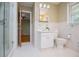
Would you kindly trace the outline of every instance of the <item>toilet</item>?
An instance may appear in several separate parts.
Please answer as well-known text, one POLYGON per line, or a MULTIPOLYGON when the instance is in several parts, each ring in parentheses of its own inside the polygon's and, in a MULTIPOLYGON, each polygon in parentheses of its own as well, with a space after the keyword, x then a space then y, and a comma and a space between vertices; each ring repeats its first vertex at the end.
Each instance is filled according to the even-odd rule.
POLYGON ((67 40, 68 39, 60 38, 56 38, 56 42, 57 48, 64 48, 66 44, 67 40))
POLYGON ((55 37, 55 43, 57 48, 64 48, 66 44, 67 40, 68 39, 60 38, 58 36, 58 32, 55 32, 54 39, 55 37))

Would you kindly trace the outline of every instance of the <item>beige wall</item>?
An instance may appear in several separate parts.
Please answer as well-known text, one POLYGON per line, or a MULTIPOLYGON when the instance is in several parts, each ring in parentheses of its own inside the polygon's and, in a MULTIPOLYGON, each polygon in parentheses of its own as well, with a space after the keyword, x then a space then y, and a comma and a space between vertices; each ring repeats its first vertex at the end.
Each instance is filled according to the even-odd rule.
POLYGON ((58 6, 53 4, 50 4, 50 9, 49 7, 48 13, 49 17, 52 22, 58 22, 58 6))
POLYGON ((59 12, 58 17, 59 22, 62 22, 67 20, 67 6, 65 2, 64 2, 58 5, 58 14, 59 12))
POLYGON ((65 37, 67 35, 65 35, 68 31, 69 33, 69 29, 65 27, 68 26, 67 21, 67 4, 65 3, 60 3, 62 4, 58 5, 58 26, 59 36, 61 37, 65 37), (68 29, 68 30, 67 31, 67 29, 68 29))

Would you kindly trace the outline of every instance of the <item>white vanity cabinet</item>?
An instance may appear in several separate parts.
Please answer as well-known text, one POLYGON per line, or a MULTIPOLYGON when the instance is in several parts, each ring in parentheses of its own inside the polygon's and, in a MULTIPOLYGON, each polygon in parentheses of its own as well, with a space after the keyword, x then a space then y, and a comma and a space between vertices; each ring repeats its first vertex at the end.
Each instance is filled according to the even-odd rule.
POLYGON ((47 48, 54 47, 54 40, 53 33, 49 32, 41 32, 41 48, 47 48))

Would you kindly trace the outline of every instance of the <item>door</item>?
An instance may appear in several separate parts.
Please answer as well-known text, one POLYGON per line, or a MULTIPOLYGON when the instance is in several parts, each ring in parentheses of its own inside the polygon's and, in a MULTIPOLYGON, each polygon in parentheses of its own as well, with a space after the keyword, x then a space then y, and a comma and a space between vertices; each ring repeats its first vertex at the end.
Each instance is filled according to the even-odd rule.
POLYGON ((30 41, 30 13, 25 12, 21 12, 22 15, 21 16, 22 20, 21 18, 21 43, 31 42, 30 41))
POLYGON ((4 29, 3 31, 4 23, 3 25, 4 21, 4 3, 1 3, 0 1, 0 57, 4 56, 4 49, 3 45, 4 47, 3 42, 3 33, 4 29))
POLYGON ((19 13, 18 26, 18 39, 19 45, 20 47, 22 43, 30 42, 30 12, 23 11, 19 8, 20 9, 19 13))

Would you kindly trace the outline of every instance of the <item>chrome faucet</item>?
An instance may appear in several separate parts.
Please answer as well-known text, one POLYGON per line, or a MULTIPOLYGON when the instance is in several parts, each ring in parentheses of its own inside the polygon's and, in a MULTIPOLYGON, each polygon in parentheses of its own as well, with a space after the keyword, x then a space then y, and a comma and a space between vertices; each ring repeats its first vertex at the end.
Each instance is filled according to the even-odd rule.
POLYGON ((47 30, 49 30, 49 27, 46 27, 47 30))

